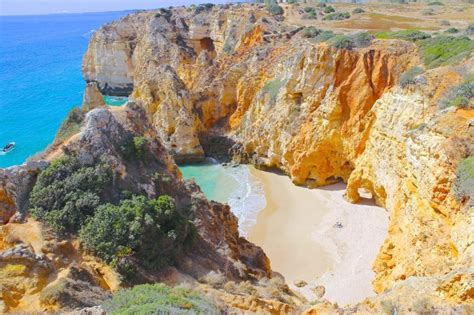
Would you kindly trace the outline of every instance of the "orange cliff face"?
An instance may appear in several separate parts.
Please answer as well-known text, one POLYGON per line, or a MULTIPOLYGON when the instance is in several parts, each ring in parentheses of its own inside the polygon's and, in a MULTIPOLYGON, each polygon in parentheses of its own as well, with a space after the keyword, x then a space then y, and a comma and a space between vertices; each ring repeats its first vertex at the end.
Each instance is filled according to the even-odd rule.
MULTIPOLYGON (((108 25, 94 34, 84 60, 84 75, 87 80, 96 81, 102 92, 131 93, 130 98, 146 110, 148 119, 170 153, 177 159, 187 160, 202 157, 209 148, 203 140, 209 136, 229 138, 233 144, 232 153, 235 159, 282 170, 297 184, 315 187, 341 180, 347 182, 347 199, 354 203, 361 199, 359 190, 365 190, 390 213, 390 225, 387 238, 374 265, 375 274, 374 287, 377 292, 389 290, 413 276, 435 279, 457 271, 464 276, 469 273, 463 269, 472 266, 472 206, 455 198, 456 171, 459 161, 473 153, 472 110, 438 110, 437 103, 444 93, 461 80, 461 75, 444 67, 425 72, 427 83, 417 89, 401 88, 398 84, 401 73, 420 63, 416 46, 408 42, 396 40, 376 40, 368 47, 351 50, 337 50, 324 43, 314 43, 304 38, 299 27, 279 22, 254 5, 238 8, 214 8, 197 14, 181 8, 174 9, 171 15, 166 17, 155 12, 138 13, 108 25)), ((452 285, 448 299, 462 301, 472 301, 472 292, 462 286, 452 285)), ((467 69, 474 69, 472 59, 462 65, 467 69)))

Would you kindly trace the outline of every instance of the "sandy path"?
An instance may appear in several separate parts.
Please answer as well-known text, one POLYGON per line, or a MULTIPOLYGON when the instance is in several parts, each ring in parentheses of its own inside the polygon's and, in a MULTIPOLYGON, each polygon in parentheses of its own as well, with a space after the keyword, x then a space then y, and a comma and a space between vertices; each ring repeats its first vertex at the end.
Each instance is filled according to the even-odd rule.
POLYGON ((324 298, 342 305, 357 302, 368 296, 374 294, 371 283, 374 275, 371 269, 373 263, 386 235, 388 223, 388 216, 385 210, 368 201, 364 204, 354 205, 344 200, 345 184, 332 185, 321 189, 309 189, 295 186, 288 177, 258 170, 250 166, 252 174, 263 184, 268 205, 258 215, 256 224, 249 232, 249 240, 261 246, 270 258, 273 269, 283 275, 292 288, 300 292, 311 301, 316 298, 311 289, 318 285, 324 285, 326 290, 324 298), (303 288, 297 288, 292 284, 296 280, 305 280, 309 284, 303 288), (343 227, 337 227, 335 223, 340 223, 343 227))

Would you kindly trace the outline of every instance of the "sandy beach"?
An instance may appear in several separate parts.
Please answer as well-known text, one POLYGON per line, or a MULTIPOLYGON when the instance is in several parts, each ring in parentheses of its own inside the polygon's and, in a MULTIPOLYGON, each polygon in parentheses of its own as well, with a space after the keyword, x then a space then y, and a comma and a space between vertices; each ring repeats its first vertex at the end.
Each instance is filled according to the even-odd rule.
POLYGON ((315 300, 315 295, 311 289, 318 285, 323 285, 326 290, 324 298, 340 304, 354 303, 374 294, 371 283, 374 275, 371 269, 373 263, 386 235, 388 220, 388 215, 384 209, 376 206, 369 201, 356 205, 347 202, 343 197, 345 190, 345 184, 337 184, 317 189, 311 189, 295 186, 288 177, 269 172, 260 171, 249 165, 252 176, 263 185, 266 201, 266 207, 258 213, 256 224, 249 230, 248 239, 262 247, 269 256, 273 270, 282 274, 293 289, 301 293, 310 301, 315 300), (302 288, 297 288, 292 284, 298 280, 304 280, 309 284, 302 288))

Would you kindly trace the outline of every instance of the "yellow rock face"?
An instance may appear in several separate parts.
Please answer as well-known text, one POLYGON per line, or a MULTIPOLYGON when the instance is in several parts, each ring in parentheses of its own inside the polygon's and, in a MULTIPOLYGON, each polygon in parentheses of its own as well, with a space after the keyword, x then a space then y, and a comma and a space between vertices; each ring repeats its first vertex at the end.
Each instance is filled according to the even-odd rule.
MULTIPOLYGON (((374 265, 375 274, 374 287, 377 292, 388 290, 412 276, 439 277, 459 269, 463 280, 470 273, 462 268, 473 266, 473 208, 454 197, 458 161, 474 153, 473 110, 438 110, 437 103, 446 91, 463 79, 457 72, 443 68, 426 71, 426 83, 416 88, 401 89, 398 84, 401 73, 421 63, 414 44, 393 40, 377 40, 369 47, 350 50, 337 50, 323 43, 314 43, 302 37, 297 27, 278 22, 257 7, 245 6, 241 9, 215 10, 197 15, 177 9, 171 18, 174 24, 150 13, 137 14, 97 32, 92 41, 85 59, 86 76, 97 78, 99 85, 112 85, 124 78, 134 78, 132 98, 143 106, 168 149, 178 157, 203 155, 200 134, 218 134, 231 138, 237 145, 235 158, 270 168, 277 168, 288 174, 296 184, 316 187, 342 180, 347 182, 347 199, 352 202, 360 201, 360 189, 367 191, 391 215, 388 236, 374 265), (115 69, 101 66, 106 56, 124 58, 115 69), (127 73, 123 73, 124 65, 131 65, 127 73), (105 41, 109 50, 101 49, 105 41), (119 78, 110 78, 115 72, 119 78)), ((451 300, 472 301, 472 291, 461 289, 463 281, 445 287, 451 300)), ((472 59, 461 66, 469 71, 474 68, 472 59)))

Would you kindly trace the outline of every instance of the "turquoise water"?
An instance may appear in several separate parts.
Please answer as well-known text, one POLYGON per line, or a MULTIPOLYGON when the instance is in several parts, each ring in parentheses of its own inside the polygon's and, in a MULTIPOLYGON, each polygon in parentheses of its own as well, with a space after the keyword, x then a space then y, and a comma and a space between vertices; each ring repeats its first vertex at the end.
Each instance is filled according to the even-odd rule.
POLYGON ((0 16, 0 147, 12 141, 16 141, 16 148, 5 155, 0 155, 0 168, 23 163, 30 156, 43 150, 52 141, 59 126, 70 109, 81 104, 84 85, 81 72, 81 63, 90 37, 95 30, 105 23, 120 18, 130 12, 119 12, 33 16, 0 16))
POLYGON ((128 97, 121 97, 104 95, 103 97, 106 104, 106 105, 113 106, 121 106, 125 104, 128 100, 128 97))
POLYGON ((230 166, 224 166, 209 158, 205 163, 180 166, 181 171, 185 179, 194 179, 208 199, 229 204, 233 212, 237 217, 239 221, 239 229, 242 235, 246 236, 251 227, 255 224, 258 212, 265 207, 266 202, 262 184, 256 178, 251 175, 249 169, 246 165, 230 166))

